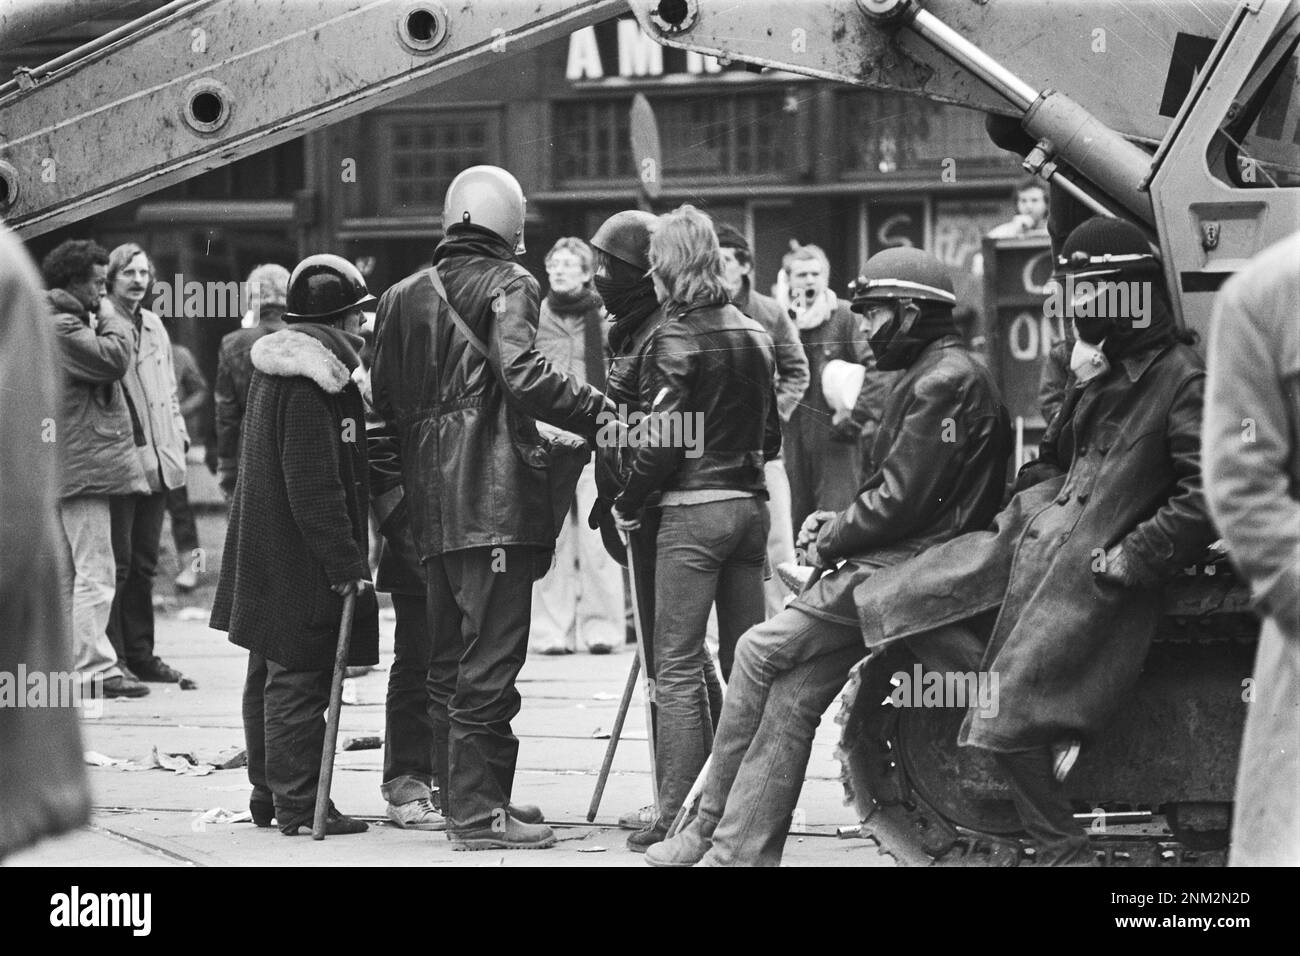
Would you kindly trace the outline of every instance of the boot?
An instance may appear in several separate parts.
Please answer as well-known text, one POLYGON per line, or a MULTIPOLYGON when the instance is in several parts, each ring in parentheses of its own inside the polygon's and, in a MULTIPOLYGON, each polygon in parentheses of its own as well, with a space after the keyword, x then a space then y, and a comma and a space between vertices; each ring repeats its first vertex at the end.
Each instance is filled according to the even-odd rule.
POLYGON ((690 867, 700 862, 711 847, 711 839, 705 836, 700 819, 697 815, 693 820, 673 837, 648 847, 645 852, 646 863, 656 867, 690 867))
POLYGON ((482 850, 539 849, 549 848, 556 843, 554 832, 548 826, 525 824, 507 813, 495 817, 490 825, 462 831, 447 831, 453 850, 464 851, 482 850), (497 819, 504 819, 504 825, 496 824, 497 819))

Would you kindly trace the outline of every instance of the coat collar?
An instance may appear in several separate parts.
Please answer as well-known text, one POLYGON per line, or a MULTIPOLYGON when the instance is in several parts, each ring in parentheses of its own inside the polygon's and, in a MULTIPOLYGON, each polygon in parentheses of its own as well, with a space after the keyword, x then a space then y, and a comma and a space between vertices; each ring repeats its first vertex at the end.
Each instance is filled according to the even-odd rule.
POLYGON ((47 297, 51 307, 60 313, 69 314, 85 319, 89 313, 84 305, 70 293, 60 288, 54 288, 47 291, 47 297))
POLYGON ((1166 345, 1131 356, 1126 356, 1120 360, 1130 381, 1134 383, 1138 382, 1150 367, 1170 346, 1166 345))
POLYGON ((310 379, 329 394, 340 394, 351 378, 345 364, 329 348, 313 337, 289 327, 262 337, 253 345, 250 354, 253 367, 265 374, 283 377, 301 376, 310 379))

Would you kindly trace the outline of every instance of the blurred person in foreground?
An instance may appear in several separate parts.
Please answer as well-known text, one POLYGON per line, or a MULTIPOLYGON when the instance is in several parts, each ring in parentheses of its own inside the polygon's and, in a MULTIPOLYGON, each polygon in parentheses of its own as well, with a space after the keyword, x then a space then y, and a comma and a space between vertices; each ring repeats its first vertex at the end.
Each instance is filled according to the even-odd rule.
POLYGON ((71 560, 70 590, 74 667, 83 682, 101 681, 102 692, 109 697, 137 697, 149 694, 148 686, 125 673, 108 631, 118 578, 112 534, 112 513, 117 499, 147 492, 149 487, 134 440, 133 419, 122 380, 134 361, 134 339, 130 322, 114 310, 101 308, 109 259, 107 251, 90 240, 66 240, 49 253, 42 264, 63 377, 52 379, 62 389, 62 401, 56 421, 55 444, 60 454, 60 518, 71 560))
POLYGON ((628 848, 640 853, 663 839, 707 757, 713 738, 705 681, 708 655, 704 637, 710 610, 717 601, 720 657, 725 676, 739 637, 764 618, 763 571, 769 525, 764 464, 779 455, 781 438, 774 386, 776 369, 772 339, 765 328, 729 304, 719 244, 710 218, 688 204, 660 218, 650 232, 650 270, 665 319, 652 331, 642 376, 650 409, 643 438, 636 437, 640 425, 626 436, 632 456, 629 480, 612 505, 615 520, 624 530, 634 530, 649 495, 657 494, 661 515, 656 536, 654 670, 658 724, 655 742, 660 818, 628 838, 628 848))
MULTIPOLYGON (((250 811, 257 826, 270 826, 273 817, 283 834, 291 836, 312 823, 334 661, 345 596, 357 596, 348 664, 371 665, 378 660, 378 618, 367 560, 369 485, 363 400, 353 376, 360 363, 362 309, 373 301, 357 268, 341 257, 325 254, 305 258, 291 275, 284 316, 287 327, 259 339, 249 352, 253 370, 242 431, 240 473, 232 503, 220 577, 209 626, 227 632, 231 643, 250 650, 243 697, 243 719, 251 785, 250 811)), ((349 834, 366 831, 366 823, 341 814, 330 802, 326 833, 349 834)))
MULTIPOLYGON (((749 243, 738 229, 726 223, 716 225, 724 271, 724 277, 731 301, 742 313, 760 323, 772 337, 775 347, 777 408, 783 426, 789 422, 809 386, 809 366, 799 334, 791 318, 774 299, 752 288, 754 265, 749 243)), ((769 571, 778 565, 795 560, 790 484, 782 456, 766 463, 765 470, 770 526, 767 547, 769 571)), ((770 618, 783 609, 789 592, 773 572, 764 583, 766 614, 770 618)))
MULTIPOLYGON (((72 383, 59 368, 68 362, 57 341, 64 336, 64 316, 53 324, 36 268, 20 241, 0 223, 0 395, 22 397, 0 402, 0 559, 0 674, 13 678, 21 668, 56 678, 74 667, 74 646, 61 593, 69 576, 65 532, 60 526, 61 461, 66 461, 67 432, 50 441, 50 426, 58 429, 65 420, 72 383)), ((77 711, 68 706, 17 706, 0 700, 0 860, 38 841, 85 825, 90 821, 91 801, 77 711)), ((103 289, 104 251, 88 241, 75 256, 61 257, 67 263, 77 262, 78 281, 73 283, 91 303, 103 289)), ((101 590, 111 582, 111 554, 107 549, 107 509, 100 507, 102 569, 101 590)), ((125 333, 120 328, 106 344, 112 352, 125 353, 125 333)), ((78 300, 77 315, 84 312, 86 303, 78 300)), ((111 654, 101 663, 112 666, 111 654)))
MULTIPOLYGON (((608 654, 623 642, 625 615, 620 568, 604 550, 600 536, 586 525, 596 497, 595 460, 583 467, 575 497, 556 542, 554 566, 534 586, 530 649, 545 654, 566 654, 575 651, 580 636, 590 654, 608 654)), ((603 390, 606 385, 604 320, 606 313, 592 285, 594 262, 592 249, 581 239, 569 237, 558 240, 544 259, 550 287, 541 304, 536 343, 539 351, 559 370, 603 390)))
POLYGON ((1255 660, 1253 697, 1250 703, 1238 767, 1229 863, 1233 866, 1300 866, 1300 645, 1300 335, 1295 318, 1300 296, 1300 232, 1263 251, 1224 285, 1218 297, 1210 334, 1203 448, 1207 500, 1232 562, 1250 582, 1263 622, 1255 660))

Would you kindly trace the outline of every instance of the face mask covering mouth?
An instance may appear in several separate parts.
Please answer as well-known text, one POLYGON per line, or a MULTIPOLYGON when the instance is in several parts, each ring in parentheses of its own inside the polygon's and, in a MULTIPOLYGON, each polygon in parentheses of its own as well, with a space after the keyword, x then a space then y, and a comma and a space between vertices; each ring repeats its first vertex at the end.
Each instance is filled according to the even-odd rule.
POLYGON ((1070 367, 1079 385, 1083 386, 1107 373, 1110 368, 1110 364, 1103 351, 1105 340, 1095 345, 1076 338, 1071 355, 1070 367))

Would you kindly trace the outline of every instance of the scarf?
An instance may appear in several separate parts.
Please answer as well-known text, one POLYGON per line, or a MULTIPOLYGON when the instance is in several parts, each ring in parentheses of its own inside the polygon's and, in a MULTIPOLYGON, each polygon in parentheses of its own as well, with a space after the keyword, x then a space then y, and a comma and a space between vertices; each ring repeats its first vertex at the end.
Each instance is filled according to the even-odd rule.
POLYGON ((638 268, 611 256, 608 260, 607 269, 610 275, 594 277, 594 284, 613 320, 609 335, 609 346, 614 355, 623 353, 627 345, 640 327, 660 306, 652 281, 638 268))
POLYGON ((601 298, 591 287, 585 286, 575 292, 567 293, 561 293, 552 289, 548 291, 546 298, 548 306, 554 313, 564 315, 578 315, 597 310, 601 307, 601 298))
POLYGON ((350 374, 360 366, 360 350, 364 345, 364 340, 361 336, 352 334, 333 326, 314 322, 297 322, 287 326, 293 330, 313 337, 333 353, 347 368, 350 374))

